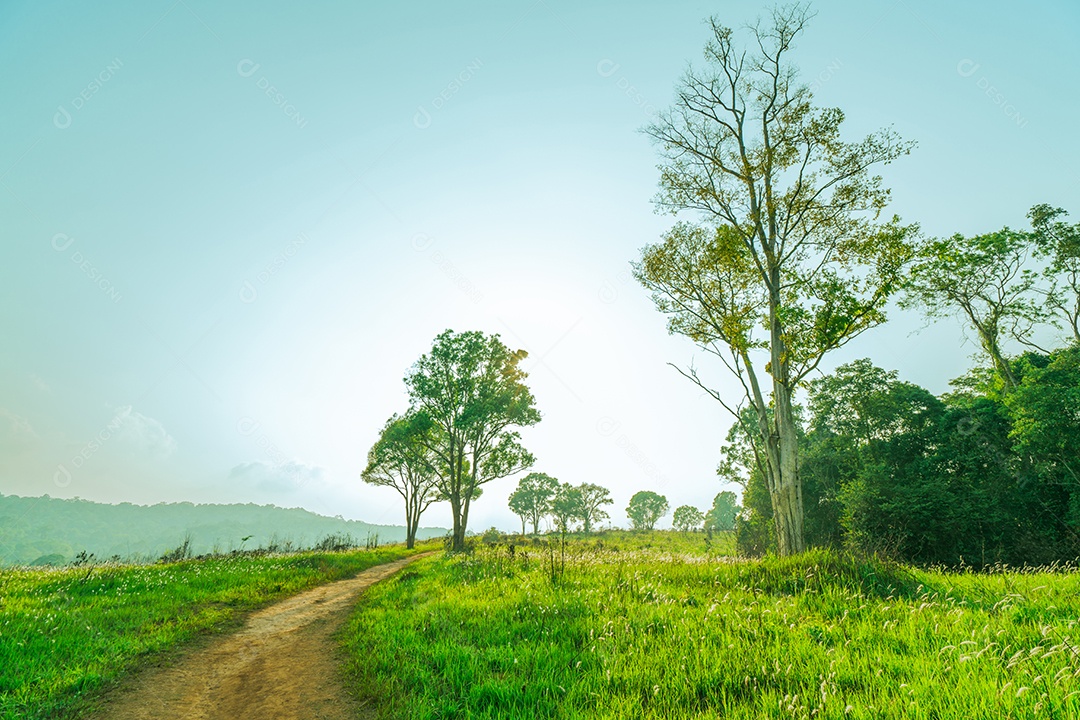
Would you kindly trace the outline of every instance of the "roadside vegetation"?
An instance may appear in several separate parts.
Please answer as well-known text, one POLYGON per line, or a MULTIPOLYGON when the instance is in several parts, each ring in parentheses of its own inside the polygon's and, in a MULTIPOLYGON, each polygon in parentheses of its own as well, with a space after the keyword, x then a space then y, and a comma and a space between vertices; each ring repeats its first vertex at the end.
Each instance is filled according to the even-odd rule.
POLYGON ((0 570, 0 720, 68 717, 121 675, 198 636, 233 629, 246 611, 319 584, 352 576, 361 570, 412 554, 401 545, 342 552, 303 552, 284 556, 254 552, 149 565, 91 564, 61 568, 18 568, 0 570))
POLYGON ((345 633, 355 686, 390 718, 869 718, 1080 717, 1080 655, 1076 628, 1080 612, 1080 577, 1071 568, 1017 569, 1002 567, 982 573, 917 569, 888 561, 814 550, 796 557, 749 560, 709 557, 704 548, 704 533, 614 533, 571 540, 561 560, 550 538, 527 544, 477 544, 471 552, 427 558, 366 594, 345 633))

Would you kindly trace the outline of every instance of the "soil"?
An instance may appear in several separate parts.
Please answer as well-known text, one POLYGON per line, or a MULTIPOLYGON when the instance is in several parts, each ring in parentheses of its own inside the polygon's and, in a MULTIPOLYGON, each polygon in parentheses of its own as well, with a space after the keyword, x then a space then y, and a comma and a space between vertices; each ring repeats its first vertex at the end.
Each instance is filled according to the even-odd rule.
POLYGON ((167 667, 147 668, 107 698, 102 710, 92 716, 98 720, 187 719, 210 720, 356 720, 374 715, 346 691, 339 663, 343 658, 335 637, 363 589, 388 577, 413 560, 416 556, 366 569, 353 578, 316 587, 251 614, 239 632, 213 640, 167 667))

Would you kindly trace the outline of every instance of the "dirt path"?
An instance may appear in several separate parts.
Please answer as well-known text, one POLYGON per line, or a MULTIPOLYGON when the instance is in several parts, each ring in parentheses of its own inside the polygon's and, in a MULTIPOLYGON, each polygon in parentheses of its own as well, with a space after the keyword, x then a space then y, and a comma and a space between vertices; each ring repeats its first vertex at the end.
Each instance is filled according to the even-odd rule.
POLYGON ((385 579, 419 556, 415 556, 366 569, 353 578, 316 587, 252 614, 241 630, 187 656, 175 665, 141 672, 131 685, 117 692, 95 717, 101 720, 134 720, 166 718, 173 720, 256 720, 356 720, 362 711, 342 687, 339 668, 340 650, 332 637, 346 619, 360 592, 379 580, 385 579))

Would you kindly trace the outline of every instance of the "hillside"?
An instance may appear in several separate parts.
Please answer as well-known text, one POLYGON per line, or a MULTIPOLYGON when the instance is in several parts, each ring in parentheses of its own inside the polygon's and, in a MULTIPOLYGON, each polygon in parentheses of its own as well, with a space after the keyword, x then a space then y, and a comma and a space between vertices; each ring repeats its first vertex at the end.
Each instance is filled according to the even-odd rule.
MULTIPOLYGON (((147 506, 124 503, 116 505, 80 500, 0 495, 0 565, 29 564, 37 562, 65 563, 83 551, 103 559, 118 556, 125 559, 156 558, 189 538, 194 554, 291 544, 293 548, 310 546, 328 535, 347 533, 361 543, 376 534, 380 543, 404 541, 405 527, 373 524, 323 516, 300 508, 284 509, 272 505, 165 503, 147 506)), ((444 535, 448 531, 442 528, 419 528, 418 539, 444 535)))

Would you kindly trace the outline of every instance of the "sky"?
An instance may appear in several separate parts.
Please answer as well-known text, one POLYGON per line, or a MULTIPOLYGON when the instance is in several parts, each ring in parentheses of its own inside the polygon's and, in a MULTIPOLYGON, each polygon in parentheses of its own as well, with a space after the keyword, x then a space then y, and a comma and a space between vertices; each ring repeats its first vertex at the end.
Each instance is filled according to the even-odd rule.
MULTIPOLYGON (((268 503, 379 523, 402 522, 399 496, 360 482, 367 452, 386 418, 408 406, 402 377, 442 330, 481 330, 531 354, 524 364, 543 420, 522 434, 539 470, 574 484, 593 481, 612 490, 611 523, 625 526, 628 497, 647 488, 704 510, 723 488, 714 471, 730 421, 721 407, 668 365, 695 363, 712 385, 737 400, 736 384, 685 339, 668 335, 646 292, 631 279, 629 263, 675 221, 654 211, 658 154, 641 130, 668 103, 687 63, 699 66, 710 14, 736 29, 762 14, 763 3, 533 0, 459 3, 49 2, 5 1, 0 11, 0 233, 0 493, 142 503, 167 501, 268 503)), ((820 105, 843 108, 848 140, 890 126, 918 148, 883 171, 897 213, 932 237, 1026 226, 1025 213, 1035 202, 1080 209, 1077 142, 1080 6, 1070 0, 1037 3, 823 0, 792 56, 820 105)), ((865 356, 938 394, 976 362, 958 321, 935 322, 893 308, 889 321, 830 356, 823 370, 865 356)), ((516 478, 492 481, 471 511, 470 529, 519 527, 505 503, 516 478)), ((435 505, 421 524, 450 526, 449 508, 435 505)))

